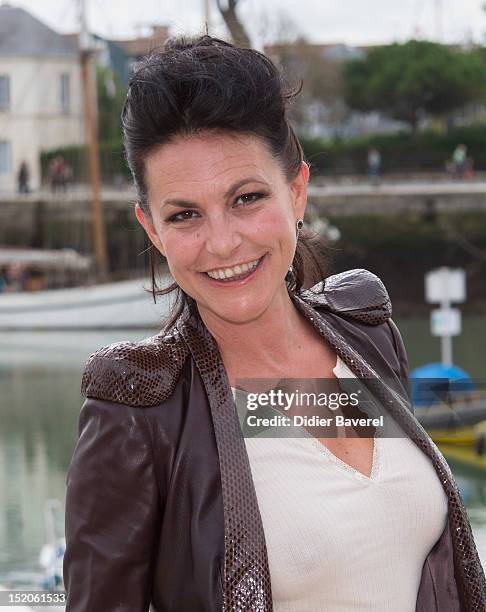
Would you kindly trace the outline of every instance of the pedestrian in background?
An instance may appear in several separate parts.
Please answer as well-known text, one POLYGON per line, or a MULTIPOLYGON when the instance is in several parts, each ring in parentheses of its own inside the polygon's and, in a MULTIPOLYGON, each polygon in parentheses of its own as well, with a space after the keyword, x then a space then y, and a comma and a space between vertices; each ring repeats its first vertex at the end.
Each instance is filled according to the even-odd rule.
POLYGON ((467 146, 464 144, 459 144, 455 149, 452 156, 453 168, 453 173, 455 178, 463 179, 467 168, 467 146))
POLYGON ((370 179, 373 184, 377 184, 380 180, 381 164, 382 160, 380 152, 375 147, 369 149, 368 154, 367 160, 368 166, 368 175, 370 179))
POLYGON ((67 180, 70 170, 63 156, 59 155, 52 159, 49 165, 49 174, 48 178, 52 193, 60 191, 66 191, 67 185, 67 180))
POLYGON ((30 191, 29 184, 30 174, 27 162, 23 160, 20 165, 18 174, 17 178, 18 184, 18 193, 29 193, 30 191))

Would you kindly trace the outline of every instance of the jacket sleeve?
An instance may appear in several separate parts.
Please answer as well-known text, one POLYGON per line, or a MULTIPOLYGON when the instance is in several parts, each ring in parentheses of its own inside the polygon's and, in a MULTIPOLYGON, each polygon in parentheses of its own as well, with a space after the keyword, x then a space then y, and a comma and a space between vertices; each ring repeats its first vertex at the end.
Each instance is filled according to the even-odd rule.
POLYGON ((399 330, 394 321, 390 318, 388 321, 393 339, 395 351, 398 357, 400 376, 400 380, 406 392, 413 411, 411 386, 409 366, 407 354, 403 340, 399 330))
POLYGON ((151 579, 158 536, 161 507, 155 470, 149 429, 143 409, 89 397, 83 403, 79 419, 79 438, 68 470, 65 520, 66 548, 63 571, 67 600, 66 612, 144 612, 149 610, 151 597, 151 579))

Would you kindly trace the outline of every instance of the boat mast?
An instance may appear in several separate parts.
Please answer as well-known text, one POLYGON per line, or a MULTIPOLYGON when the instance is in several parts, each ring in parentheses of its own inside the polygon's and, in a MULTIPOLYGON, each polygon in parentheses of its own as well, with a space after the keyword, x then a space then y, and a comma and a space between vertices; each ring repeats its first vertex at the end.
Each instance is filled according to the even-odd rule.
POLYGON ((91 192, 93 239, 96 259, 98 280, 106 280, 108 276, 108 268, 105 226, 101 198, 101 188, 99 154, 97 132, 97 119, 94 104, 94 97, 93 82, 94 78, 92 57, 95 50, 87 27, 86 10, 85 0, 78 0, 78 6, 80 27, 79 44, 81 60, 81 73, 84 104, 84 114, 88 151, 89 173, 91 192))
POLYGON ((203 0, 203 5, 204 25, 204 29, 206 34, 208 35, 210 34, 211 24, 211 20, 210 7, 209 0, 203 0))

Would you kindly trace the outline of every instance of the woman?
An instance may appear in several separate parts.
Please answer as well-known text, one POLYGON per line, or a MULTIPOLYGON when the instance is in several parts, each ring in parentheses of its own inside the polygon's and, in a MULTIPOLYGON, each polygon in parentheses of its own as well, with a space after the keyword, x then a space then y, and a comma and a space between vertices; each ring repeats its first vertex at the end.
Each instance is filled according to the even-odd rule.
POLYGON ((148 610, 187 612, 226 610, 314 612, 320 610, 429 611, 485 610, 485 580, 461 498, 448 465, 410 411, 407 358, 399 332, 392 320, 389 297, 381 281, 367 270, 354 270, 327 277, 303 228, 309 170, 286 113, 291 96, 273 63, 262 54, 207 37, 169 40, 164 49, 146 59, 132 77, 123 114, 125 146, 138 194, 135 214, 158 252, 166 258, 180 300, 162 333, 140 342, 119 342, 99 350, 88 359, 82 382, 84 401, 79 422, 79 438, 67 476, 65 578, 69 611, 148 610), (343 377, 367 378, 405 434, 404 438, 357 437, 351 427, 344 427, 345 437, 245 440, 231 391, 241 379, 337 379, 343 377))

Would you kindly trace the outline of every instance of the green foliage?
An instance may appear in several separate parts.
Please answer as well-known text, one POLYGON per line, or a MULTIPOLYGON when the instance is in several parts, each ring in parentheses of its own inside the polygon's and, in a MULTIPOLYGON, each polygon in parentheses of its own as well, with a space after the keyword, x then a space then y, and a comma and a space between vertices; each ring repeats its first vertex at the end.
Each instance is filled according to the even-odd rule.
POLYGON ((61 147, 42 152, 40 156, 41 170, 43 181, 47 180, 49 169, 49 165, 52 159, 59 155, 63 157, 66 162, 71 168, 73 172, 72 179, 75 182, 83 181, 87 179, 87 153, 85 147, 77 145, 73 145, 69 146, 61 147))
MULTIPOLYGON (((56 155, 61 155, 71 167, 73 171, 72 182, 86 182, 89 180, 88 173, 87 148, 83 146, 69 146, 47 151, 41 154, 41 163, 43 180, 47 179, 49 163, 56 155)), ((121 136, 117 137, 119 138, 108 142, 103 142, 99 143, 99 149, 102 180, 107 183, 112 182, 118 175, 130 181, 131 176, 127 165, 124 158, 121 136)))
MULTIPOLYGON (((306 158, 310 162, 312 174, 339 174, 350 173, 355 174, 366 173, 366 158, 368 149, 373 146, 382 152, 383 172, 422 171, 444 170, 446 161, 450 159, 453 150, 458 143, 465 143, 468 147, 468 152, 474 159, 476 169, 486 170, 486 124, 478 124, 453 129, 446 134, 429 131, 418 133, 401 132, 389 135, 374 135, 346 141, 330 141, 300 137, 306 158)), ((124 159, 121 135, 114 139, 100 144, 100 158, 102 177, 105 182, 112 182, 117 175, 131 181, 131 175, 124 159)), ((63 156, 73 169, 73 181, 78 182, 88 180, 87 167, 87 155, 85 147, 73 146, 60 148, 42 153, 41 158, 43 177, 47 176, 48 164, 53 157, 59 154, 63 156)))
POLYGON ((361 111, 378 110, 393 118, 405 121, 415 128, 420 118, 425 115, 441 116, 483 97, 485 89, 485 71, 486 63, 484 54, 477 51, 466 52, 452 49, 448 46, 426 41, 411 40, 406 43, 375 47, 363 58, 347 61, 344 67, 345 85, 345 100, 351 108, 361 111))
POLYGON ((314 173, 354 173, 366 173, 366 154, 370 147, 377 147, 382 154, 383 172, 420 171, 431 171, 444 170, 446 162, 451 158, 452 152, 458 143, 466 143, 469 155, 473 156, 475 169, 486 169, 486 124, 475 124, 452 129, 445 134, 430 130, 418 133, 402 132, 386 135, 372 135, 347 141, 326 141, 322 139, 300 138, 307 160, 311 163, 314 173))
POLYGON ((98 137, 101 142, 105 142, 112 141, 120 136, 121 128, 120 116, 125 99, 125 88, 118 75, 111 69, 97 65, 97 87, 98 109, 98 137))

